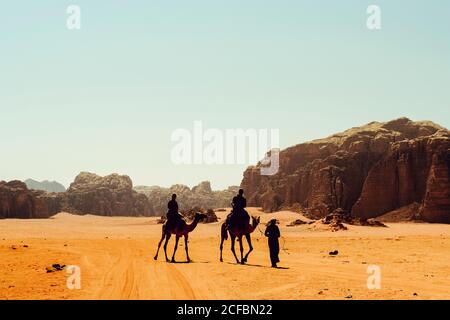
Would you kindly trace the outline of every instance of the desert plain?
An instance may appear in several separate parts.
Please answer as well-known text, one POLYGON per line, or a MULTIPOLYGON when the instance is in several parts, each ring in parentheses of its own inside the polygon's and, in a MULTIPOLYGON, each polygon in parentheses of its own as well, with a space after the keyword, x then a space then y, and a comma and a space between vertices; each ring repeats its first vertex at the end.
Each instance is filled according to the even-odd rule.
MULTIPOLYGON (((236 299, 450 299, 450 225, 408 222, 387 223, 387 227, 347 226, 349 230, 332 232, 313 223, 288 228, 288 223, 296 219, 308 220, 297 213, 286 211, 263 213, 257 208, 249 208, 250 213, 261 217, 261 225, 252 235, 254 249, 246 265, 237 264, 230 250, 230 239, 225 243, 223 263, 219 261, 220 226, 229 210, 217 212, 220 222, 200 225, 190 234, 189 243, 191 263, 186 263, 184 242, 180 241, 175 263, 167 263, 162 250, 157 261, 153 259, 161 233, 161 225, 157 223, 157 218, 83 216, 61 213, 49 219, 0 219, 0 299, 236 299), (272 218, 278 219, 282 236, 279 269, 270 268, 267 240, 263 234, 264 224, 272 218), (66 270, 47 272, 47 268, 57 263, 63 265, 75 265, 80 267, 80 289, 69 289, 66 282, 70 275, 66 270), (369 277, 368 266, 377 265, 380 271, 380 289, 368 289, 367 282, 369 277), (333 256, 328 253, 338 249, 338 255, 333 256)), ((173 236, 168 247, 168 256, 172 255, 174 243, 173 236)))

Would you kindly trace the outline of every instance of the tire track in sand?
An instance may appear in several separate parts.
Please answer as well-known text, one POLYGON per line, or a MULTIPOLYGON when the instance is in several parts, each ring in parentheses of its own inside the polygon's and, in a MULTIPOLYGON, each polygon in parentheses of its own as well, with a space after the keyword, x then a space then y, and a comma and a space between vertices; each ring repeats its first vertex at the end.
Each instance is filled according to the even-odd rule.
POLYGON ((190 283, 176 265, 164 262, 152 260, 143 247, 134 245, 132 251, 129 245, 120 245, 120 247, 110 248, 104 248, 109 252, 97 267, 107 271, 105 272, 97 290, 94 298, 101 299, 195 299, 196 295, 190 283))

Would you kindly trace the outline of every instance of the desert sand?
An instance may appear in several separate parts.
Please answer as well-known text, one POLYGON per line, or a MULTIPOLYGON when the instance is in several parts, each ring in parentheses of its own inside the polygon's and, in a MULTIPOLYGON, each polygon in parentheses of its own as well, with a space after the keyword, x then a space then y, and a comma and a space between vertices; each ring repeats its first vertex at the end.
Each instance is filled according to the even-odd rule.
MULTIPOLYGON (((229 239, 225 245, 223 263, 219 262, 220 223, 201 224, 191 233, 189 246, 192 263, 183 263, 186 258, 182 241, 176 256, 177 263, 166 263, 162 251, 157 262, 153 258, 162 231, 155 218, 80 216, 61 213, 49 219, 33 220, 0 219, 0 299, 450 299, 450 225, 417 223, 389 223, 387 228, 352 226, 346 231, 332 232, 309 224, 287 228, 288 223, 303 216, 287 211, 265 214, 253 207, 250 214, 261 215, 262 224, 273 218, 279 219, 282 236, 279 269, 270 268, 267 240, 261 233, 265 229, 263 224, 252 236, 255 249, 246 265, 236 264, 232 256, 229 239), (68 275, 65 270, 47 273, 45 269, 55 263, 81 266, 81 289, 68 290, 66 283, 68 275), (381 269, 381 289, 367 289, 368 265, 378 265, 381 269), (330 256, 329 251, 339 250, 338 256, 330 256)), ((174 238, 169 243, 169 255, 173 253, 174 238)), ((222 221, 228 211, 217 213, 222 221)))

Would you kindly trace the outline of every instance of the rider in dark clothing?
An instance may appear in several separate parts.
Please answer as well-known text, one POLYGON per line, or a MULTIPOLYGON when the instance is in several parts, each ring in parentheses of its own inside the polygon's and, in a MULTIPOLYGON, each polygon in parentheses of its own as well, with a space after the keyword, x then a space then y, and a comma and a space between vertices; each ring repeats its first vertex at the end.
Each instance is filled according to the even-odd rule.
POLYGON ((230 214, 228 215, 227 219, 227 223, 229 226, 230 222, 235 220, 235 218, 242 218, 249 223, 250 221, 250 217, 246 210, 245 209, 247 205, 247 203, 245 197, 243 197, 244 191, 243 189, 239 189, 239 194, 234 197, 232 201, 232 208, 233 208, 230 214))
POLYGON ((265 236, 268 237, 268 241, 270 253, 270 257, 272 265, 272 267, 276 268, 277 267, 277 263, 280 262, 279 257, 279 243, 278 239, 280 236, 280 231, 277 225, 277 221, 276 219, 272 219, 268 224, 266 229, 265 232, 265 236))
POLYGON ((239 194, 233 198, 232 203, 233 209, 238 210, 236 211, 241 211, 246 208, 247 204, 246 202, 246 198, 243 197, 243 191, 242 188, 239 192, 239 194))
POLYGON ((172 197, 172 201, 171 199, 168 203, 168 208, 167 217, 168 223, 173 224, 178 224, 181 220, 182 222, 183 216, 179 213, 179 209, 178 204, 176 200, 176 194, 173 194, 172 197))

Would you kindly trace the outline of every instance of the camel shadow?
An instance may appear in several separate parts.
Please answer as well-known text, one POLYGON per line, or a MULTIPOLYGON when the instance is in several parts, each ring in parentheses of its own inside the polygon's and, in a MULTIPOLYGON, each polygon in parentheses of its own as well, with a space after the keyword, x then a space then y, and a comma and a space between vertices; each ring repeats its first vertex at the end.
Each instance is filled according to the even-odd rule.
POLYGON ((271 269, 275 269, 286 270, 291 269, 288 267, 280 267, 272 268, 271 266, 256 264, 252 264, 248 263, 244 264, 237 263, 227 262, 227 264, 234 265, 239 265, 253 267, 264 268, 271 269))
POLYGON ((174 261, 174 262, 162 260, 158 261, 157 259, 156 261, 153 259, 156 263, 160 263, 175 264, 207 264, 211 263, 208 261, 196 261, 192 260, 188 261, 174 261))
POLYGON ((254 264, 247 263, 243 264, 239 263, 227 262, 227 264, 233 265, 237 265, 253 267, 264 268, 271 268, 269 267, 264 265, 254 264))
POLYGON ((167 263, 178 264, 208 264, 211 262, 207 261, 196 261, 190 260, 192 261, 181 261, 169 262, 167 263))

